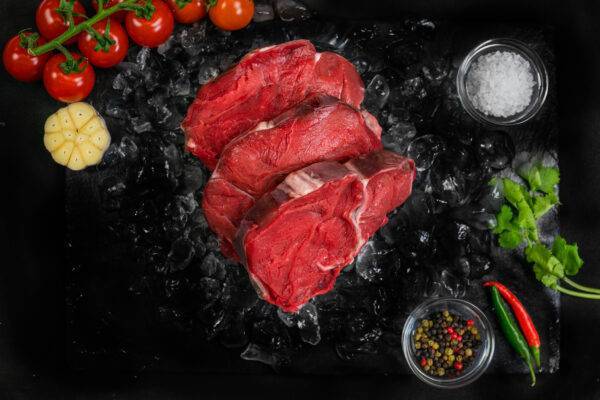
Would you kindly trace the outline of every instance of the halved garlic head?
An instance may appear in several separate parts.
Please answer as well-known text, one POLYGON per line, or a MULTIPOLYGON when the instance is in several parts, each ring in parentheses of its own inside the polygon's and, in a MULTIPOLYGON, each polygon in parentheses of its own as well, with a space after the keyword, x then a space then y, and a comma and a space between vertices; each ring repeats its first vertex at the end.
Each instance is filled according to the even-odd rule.
POLYGON ((101 160, 103 155, 109 146, 111 138, 104 121, 92 106, 83 102, 77 102, 60 109, 46 120, 44 131, 44 145, 56 162, 73 170, 80 170, 90 165, 98 164, 101 160))

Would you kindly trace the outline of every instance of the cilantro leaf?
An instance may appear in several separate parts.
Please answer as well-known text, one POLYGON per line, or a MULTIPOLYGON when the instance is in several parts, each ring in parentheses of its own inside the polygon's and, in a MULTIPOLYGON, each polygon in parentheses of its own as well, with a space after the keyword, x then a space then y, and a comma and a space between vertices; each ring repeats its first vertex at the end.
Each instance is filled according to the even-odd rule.
POLYGON ((536 278, 546 286, 553 287, 557 284, 558 279, 562 279, 564 276, 564 268, 561 262, 557 258, 553 256, 551 251, 541 244, 537 243, 526 247, 525 252, 527 261, 534 264, 533 268, 536 278))
POLYGON ((501 233, 508 230, 512 230, 513 226, 511 222, 513 215, 512 209, 507 205, 502 205, 500 211, 496 217, 496 225, 493 230, 494 233, 501 233))
POLYGON ((550 194, 554 194, 554 188, 560 181, 560 174, 558 168, 552 167, 540 167, 539 170, 540 180, 540 184, 539 189, 544 192, 550 194))
POLYGON ((552 249, 553 255, 559 260, 564 267, 564 271, 566 275, 574 275, 578 273, 583 264, 583 261, 579 255, 578 248, 576 244, 569 245, 564 238, 558 235, 555 239, 552 249))
POLYGON ((558 199, 554 193, 549 194, 536 196, 533 196, 532 201, 532 208, 533 214, 535 219, 538 219, 549 211, 552 207, 558 203, 558 199))
POLYGON ((531 240, 537 242, 539 239, 535 215, 531 207, 532 200, 526 187, 509 179, 504 178, 503 181, 503 185, 504 197, 514 206, 517 211, 517 215, 513 218, 512 223, 520 230, 526 231, 527 237, 531 240))
POLYGON ((558 168, 552 167, 545 167, 540 164, 536 164, 525 168, 519 171, 520 176, 527 182, 531 191, 541 191, 545 193, 554 193, 554 187, 559 183, 560 177, 558 168))
POLYGON ((516 248, 520 245, 523 240, 523 234, 518 230, 511 230, 500 233, 498 240, 499 245, 503 248, 508 249, 512 249, 516 248))

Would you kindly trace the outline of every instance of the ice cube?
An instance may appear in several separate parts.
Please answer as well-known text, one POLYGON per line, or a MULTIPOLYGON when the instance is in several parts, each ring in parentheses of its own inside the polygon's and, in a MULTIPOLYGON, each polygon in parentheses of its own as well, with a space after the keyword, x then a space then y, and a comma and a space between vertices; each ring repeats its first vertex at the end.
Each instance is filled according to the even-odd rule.
POLYGON ((248 361, 256 361, 273 367, 277 366, 280 362, 279 357, 271 351, 268 351, 257 345, 250 342, 246 348, 240 355, 241 358, 248 361))
POLYGON ((365 244, 359 253, 356 258, 356 265, 355 269, 357 274, 366 281, 371 282, 379 282, 383 280, 386 261, 386 256, 390 253, 390 249, 382 249, 371 240, 365 244))
POLYGON ((477 136, 475 144, 478 156, 481 162, 496 170, 500 170, 505 168, 510 165, 515 155, 515 147, 511 138, 507 133, 500 131, 484 131, 477 136))
POLYGON ((275 0, 275 9, 280 19, 287 22, 303 20, 310 18, 310 12, 306 6, 299 1, 291 0, 275 0))
POLYGON ((189 27, 183 28, 179 35, 179 40, 183 49, 192 57, 198 56, 203 50, 202 44, 206 39, 206 22, 201 22, 189 27))
POLYGON ((320 328, 317 309, 315 305, 311 303, 307 303, 296 313, 286 313, 279 309, 277 310, 277 314, 280 320, 289 328, 298 327, 302 341, 309 344, 314 345, 318 344, 321 340, 320 328))
POLYGON ((372 112, 376 112, 380 109, 384 107, 387 101, 390 94, 390 89, 388 84, 383 76, 378 74, 374 76, 367 86, 365 92, 365 98, 363 103, 364 107, 372 112))
POLYGON ((440 153, 444 151, 445 147, 445 143, 439 136, 433 135, 426 135, 418 137, 412 141, 408 147, 408 156, 414 160, 418 171, 424 171, 430 168, 440 153))
POLYGON ((203 85, 207 83, 219 75, 220 72, 219 69, 214 66, 206 64, 201 66, 198 75, 198 82, 203 85))
POLYGON ((170 89, 171 95, 176 96, 187 96, 191 94, 191 84, 189 78, 186 76, 182 76, 170 84, 170 89))
POLYGON ((137 54, 136 58, 136 62, 141 69, 143 70, 148 66, 148 62, 150 58, 150 54, 151 50, 149 47, 142 47, 137 54))
POLYGON ((255 8, 254 12, 253 21, 258 23, 263 22, 269 21, 274 19, 274 11, 272 5, 269 3, 255 2, 255 8))

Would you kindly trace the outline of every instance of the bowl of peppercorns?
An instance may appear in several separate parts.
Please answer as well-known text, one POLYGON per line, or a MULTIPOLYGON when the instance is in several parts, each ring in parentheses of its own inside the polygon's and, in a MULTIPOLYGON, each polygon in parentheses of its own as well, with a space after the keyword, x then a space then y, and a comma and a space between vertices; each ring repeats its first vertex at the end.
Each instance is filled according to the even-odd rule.
POLYGON ((409 367, 418 378, 431 385, 440 388, 456 388, 464 386, 476 380, 487 368, 492 360, 495 346, 492 326, 483 312, 475 305, 465 300, 452 298, 437 298, 424 301, 408 316, 403 329, 403 352, 409 367))

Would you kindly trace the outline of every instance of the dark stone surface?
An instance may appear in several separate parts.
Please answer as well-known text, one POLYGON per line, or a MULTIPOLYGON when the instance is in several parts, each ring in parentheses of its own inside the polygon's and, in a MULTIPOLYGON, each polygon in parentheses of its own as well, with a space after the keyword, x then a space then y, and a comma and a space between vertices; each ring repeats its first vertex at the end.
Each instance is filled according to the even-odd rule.
MULTIPOLYGON (((561 298, 561 366, 556 374, 539 376, 537 387, 532 390, 522 375, 486 375, 475 384, 456 391, 442 391, 426 387, 410 375, 376 376, 294 376, 270 373, 260 375, 141 372, 134 373, 117 370, 75 372, 66 364, 65 307, 65 276, 67 271, 63 242, 65 229, 64 202, 64 169, 52 163, 41 145, 43 120, 59 106, 46 95, 40 84, 26 85, 13 81, 0 67, 0 133, 12 139, 12 146, 0 146, 0 162, 4 186, 3 197, 9 206, 2 209, 0 228, 3 263, 0 269, 0 348, 3 352, 0 367, 0 393, 8 399, 55 398, 103 399, 108 398, 144 399, 197 398, 200 394, 204 399, 245 398, 338 398, 357 399, 368 398, 459 399, 503 398, 594 399, 600 395, 600 372, 597 367, 598 349, 591 345, 600 332, 597 303, 568 298, 561 298)), ((600 4, 583 0, 571 1, 474 0, 413 2, 385 1, 378 2, 309 0, 308 4, 325 15, 347 18, 395 19, 411 13, 432 18, 446 18, 459 21, 518 21, 554 25, 557 60, 559 111, 559 154, 561 161, 561 233, 579 244, 587 263, 579 278, 590 285, 600 281, 600 270, 594 267, 600 259, 598 216, 600 212, 597 188, 600 184, 599 144, 598 137, 600 97, 600 51, 598 47, 600 4)), ((33 27, 36 0, 7 0, 0 3, 0 41, 4 42, 24 27, 33 27)))

